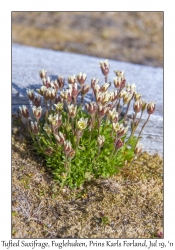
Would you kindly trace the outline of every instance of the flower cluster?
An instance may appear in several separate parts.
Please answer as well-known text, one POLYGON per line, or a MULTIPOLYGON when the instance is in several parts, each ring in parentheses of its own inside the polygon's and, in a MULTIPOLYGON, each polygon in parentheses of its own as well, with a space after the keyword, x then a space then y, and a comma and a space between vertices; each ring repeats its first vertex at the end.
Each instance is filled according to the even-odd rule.
POLYGON ((115 75, 113 82, 113 90, 111 90, 111 84, 108 80, 110 70, 110 66, 108 60, 100 61, 100 67, 105 81, 100 85, 99 80, 94 77, 90 84, 86 84, 87 78, 86 74, 81 72, 79 74, 70 76, 66 80, 62 75, 53 81, 47 74, 47 70, 43 69, 38 72, 42 82, 41 88, 37 89, 38 95, 36 95, 33 89, 28 89, 27 94, 33 106, 32 109, 35 120, 33 122, 29 116, 29 112, 26 106, 19 107, 21 116, 26 119, 28 130, 39 152, 45 156, 48 166, 52 167, 54 176, 62 185, 66 184, 72 187, 80 186, 86 180, 87 172, 94 178, 101 176, 109 176, 119 171, 119 168, 123 166, 125 161, 131 161, 137 155, 141 153, 142 148, 139 142, 143 128, 144 128, 150 116, 155 110, 155 102, 147 103, 141 98, 141 94, 137 92, 135 84, 128 84, 123 71, 118 70, 114 71, 115 75), (138 136, 134 136, 143 114, 147 109, 148 117, 140 130, 138 136), (84 96, 91 90, 92 100, 84 104, 84 96), (131 107, 133 107, 133 115, 130 124, 128 124, 128 113, 131 107), (67 177, 62 179, 63 175, 67 177))

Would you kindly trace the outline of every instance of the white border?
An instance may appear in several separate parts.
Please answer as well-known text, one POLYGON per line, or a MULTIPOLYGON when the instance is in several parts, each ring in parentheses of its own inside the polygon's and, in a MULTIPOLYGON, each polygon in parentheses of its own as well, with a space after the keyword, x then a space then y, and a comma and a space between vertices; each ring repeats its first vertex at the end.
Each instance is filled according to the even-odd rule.
MULTIPOLYGON (((8 0, 1 3, 0 24, 0 58, 1 62, 0 97, 0 116, 1 114, 0 141, 1 146, 0 155, 1 162, 0 185, 1 185, 0 192, 1 203, 0 210, 0 240, 11 240, 11 234, 11 167, 11 98, 11 11, 50 11, 54 10, 63 11, 164 11, 164 31, 165 29, 164 37, 165 44, 164 47, 165 70, 164 101, 165 112, 164 115, 165 126, 164 137, 164 151, 165 187, 164 201, 165 213, 164 226, 165 224, 165 237, 163 241, 166 243, 169 241, 175 243, 174 231, 175 215, 175 204, 174 200, 175 180, 175 164, 174 155, 175 143, 174 121, 175 117, 174 104, 174 89, 175 83, 173 74, 175 70, 174 55, 175 48, 174 23, 174 8, 173 1, 169 0, 168 2, 158 0, 137 1, 106 1, 83 1, 82 5, 80 1, 61 1, 57 2, 52 0, 48 2, 32 0, 28 1, 20 0, 8 0)), ((169 249, 168 244, 166 249, 169 249)))

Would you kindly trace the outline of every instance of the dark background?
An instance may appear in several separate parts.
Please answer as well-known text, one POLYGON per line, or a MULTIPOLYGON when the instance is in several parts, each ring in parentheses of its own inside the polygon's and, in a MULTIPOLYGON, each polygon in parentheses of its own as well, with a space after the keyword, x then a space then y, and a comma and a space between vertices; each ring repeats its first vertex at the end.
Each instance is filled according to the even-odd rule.
POLYGON ((158 67, 163 67, 163 12, 12 12, 12 42, 31 46, 71 52, 89 55, 109 59, 113 59, 121 61, 147 65, 158 67))

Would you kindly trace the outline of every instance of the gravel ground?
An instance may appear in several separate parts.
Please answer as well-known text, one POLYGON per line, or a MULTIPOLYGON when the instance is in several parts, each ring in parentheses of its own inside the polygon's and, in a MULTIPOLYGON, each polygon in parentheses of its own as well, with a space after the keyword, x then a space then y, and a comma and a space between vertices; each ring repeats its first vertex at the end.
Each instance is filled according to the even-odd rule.
POLYGON ((90 55, 109 59, 113 59, 121 61, 147 65, 159 67, 163 67, 163 12, 12 12, 12 42, 36 47, 40 47, 57 50, 90 55))

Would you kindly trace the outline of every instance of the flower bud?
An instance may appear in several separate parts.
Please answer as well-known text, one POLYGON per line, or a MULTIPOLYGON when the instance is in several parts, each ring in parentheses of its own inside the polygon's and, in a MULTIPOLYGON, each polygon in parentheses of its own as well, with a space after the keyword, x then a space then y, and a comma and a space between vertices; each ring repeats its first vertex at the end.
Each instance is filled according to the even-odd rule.
POLYGON ((49 156, 52 155, 53 151, 54 150, 50 147, 47 147, 44 151, 45 154, 49 156))
POLYGON ((30 122, 32 133, 37 134, 38 134, 39 130, 39 127, 36 121, 33 123, 32 121, 30 122))
POLYGON ((123 89, 125 87, 126 79, 121 77, 115 77, 114 80, 114 86, 118 89, 123 89))
POLYGON ((98 146, 101 147, 104 145, 105 139, 104 135, 101 136, 100 134, 97 139, 98 146))
POLYGON ((65 141, 64 142, 64 151, 67 156, 71 151, 72 149, 71 143, 67 140, 65 141))
POLYGON ((118 95, 117 91, 113 91, 111 94, 111 102, 114 102, 117 98, 118 100, 118 95))
POLYGON ((74 151, 76 150, 71 149, 69 153, 67 155, 68 158, 70 159, 74 158, 76 152, 74 151))
POLYGON ((91 86, 94 91, 94 88, 97 83, 98 85, 99 79, 95 79, 95 77, 91 79, 91 86))
MULTIPOLYGON (((48 88, 43 88, 44 92, 43 90, 43 96, 46 102, 47 101, 50 99, 50 90, 49 92, 48 88)), ((44 85, 44 87, 45 87, 45 86, 44 85)))
POLYGON ((96 102, 90 102, 88 105, 86 102, 85 106, 90 115, 94 115, 96 113, 97 109, 97 107, 96 102))
POLYGON ((137 144, 135 148, 134 153, 137 155, 141 153, 143 148, 142 144, 138 143, 137 144))
POLYGON ((98 112, 99 116, 104 117, 107 113, 109 109, 109 107, 106 107, 99 104, 98 107, 98 112))
POLYGON ((54 100, 56 96, 56 90, 55 89, 50 87, 50 88, 47 89, 47 94, 48 92, 49 98, 50 100, 54 100))
POLYGON ((57 81, 60 89, 62 89, 64 86, 65 80, 63 76, 58 76, 57 81))
POLYGON ((124 142, 120 139, 116 139, 118 140, 115 140, 114 144, 116 148, 116 149, 120 149, 124 144, 124 142))
POLYGON ((123 124, 120 124, 120 128, 118 132, 117 133, 118 138, 119 138, 125 135, 128 130, 128 127, 124 127, 123 124))
POLYGON ((100 93, 99 103, 102 105, 104 105, 111 101, 111 93, 110 92, 106 92, 104 93, 100 93))
POLYGON ((58 92, 59 88, 59 84, 58 84, 57 80, 51 82, 51 87, 55 89, 55 92, 58 92))
POLYGON ((135 113, 139 113, 142 107, 142 103, 141 100, 139 100, 134 103, 133 108, 135 112, 135 113))
POLYGON ((60 95, 63 99, 64 100, 68 103, 71 103, 72 99, 72 88, 71 88, 64 90, 60 92, 60 95))
MULTIPOLYGON (((108 107, 111 112, 116 106, 114 103, 110 103, 106 105, 108 106, 106 107, 108 107)), ((112 101, 112 100, 111 99, 111 101, 112 101)))
POLYGON ((39 74, 41 79, 46 78, 47 72, 48 71, 43 69, 39 71, 39 74))
POLYGON ((47 88, 51 87, 51 82, 50 77, 47 77, 47 79, 43 78, 42 81, 44 86, 47 88))
POLYGON ((117 123, 118 121, 119 115, 115 108, 113 110, 109 110, 108 113, 108 114, 110 118, 113 123, 117 123))
POLYGON ((99 84, 96 84, 95 86, 94 84, 93 91, 95 95, 95 96, 100 92, 100 88, 99 84))
POLYGON ((81 92, 83 96, 88 93, 88 92, 90 88, 91 87, 87 84, 83 85, 83 86, 81 90, 81 92))
POLYGON ((109 83, 104 83, 100 88, 101 93, 102 92, 106 92, 108 88, 109 88, 111 84, 109 83))
POLYGON ((81 138, 83 134, 83 130, 81 130, 77 129, 75 133, 75 135, 78 137, 76 138, 81 138))
POLYGON ((123 103, 126 104, 130 102, 133 96, 134 95, 126 92, 123 97, 123 103))
POLYGON ((33 101, 34 97, 34 90, 32 89, 33 90, 29 89, 27 90, 26 91, 28 96, 31 101, 33 101))
POLYGON ((37 108, 38 107, 34 106, 32 107, 33 113, 36 119, 40 119, 42 113, 42 109, 41 106, 37 108))
POLYGON ((20 113, 24 118, 28 118, 29 117, 29 113, 27 107, 24 105, 23 105, 19 107, 20 111, 20 113))
POLYGON ((54 101, 55 104, 59 103, 63 103, 63 98, 61 96, 57 96, 54 101))
POLYGON ((108 60, 107 59, 104 61, 100 61, 100 67, 103 74, 103 75, 107 76, 105 75, 108 75, 109 71, 109 67, 110 67, 108 60))
POLYGON ((58 134, 54 134, 54 136, 58 144, 59 143, 61 145, 63 145, 65 141, 65 138, 63 134, 59 131, 59 133, 58 134))
POLYGON ((86 74, 84 73, 82 73, 80 72, 77 77, 78 83, 80 84, 84 84, 87 78, 86 74))
POLYGON ((128 83, 126 87, 126 91, 131 94, 135 94, 136 90, 136 86, 137 85, 133 84, 132 85, 128 83))
POLYGON ((153 114, 155 110, 155 104, 152 102, 147 105, 147 110, 148 114, 153 114))
POLYGON ((74 76, 69 76, 68 79, 68 83, 71 84, 75 84, 77 81, 76 75, 72 75, 74 76))
POLYGON ((114 69, 114 74, 115 72, 116 76, 124 78, 124 70, 122 71, 119 70, 115 71, 114 69))
POLYGON ((42 96, 43 96, 45 91, 47 90, 46 86, 41 86, 41 88, 36 90, 38 91, 37 92, 42 96))
POLYGON ((122 98, 127 92, 126 91, 122 89, 119 93, 118 96, 118 98, 122 98))
POLYGON ((112 125, 114 132, 116 132, 116 133, 120 130, 120 126, 118 122, 117 123, 113 122, 112 125))
POLYGON ((77 110, 77 106, 72 105, 74 104, 69 104, 71 105, 68 105, 68 112, 70 116, 70 117, 74 118, 76 116, 77 110))
POLYGON ((78 86, 76 82, 75 84, 74 84, 71 86, 70 87, 72 96, 75 98, 77 98, 77 97, 79 93, 78 86))
POLYGON ((34 97, 32 103, 32 104, 38 108, 41 104, 41 97, 38 95, 34 97))
POLYGON ((146 102, 142 100, 142 111, 145 111, 147 107, 147 103, 146 102))
POLYGON ((142 95, 136 92, 134 94, 134 100, 136 101, 140 100, 141 96, 142 95))

